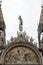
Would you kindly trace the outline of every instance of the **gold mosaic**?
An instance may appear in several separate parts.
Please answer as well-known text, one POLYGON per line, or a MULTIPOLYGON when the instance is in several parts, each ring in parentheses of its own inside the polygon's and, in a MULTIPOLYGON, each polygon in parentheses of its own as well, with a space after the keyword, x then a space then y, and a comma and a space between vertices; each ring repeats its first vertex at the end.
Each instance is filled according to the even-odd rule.
POLYGON ((12 48, 5 56, 5 63, 10 63, 15 64, 13 63, 18 64, 26 64, 33 63, 37 63, 38 62, 38 58, 36 54, 32 49, 25 47, 14 47, 16 48, 12 48))

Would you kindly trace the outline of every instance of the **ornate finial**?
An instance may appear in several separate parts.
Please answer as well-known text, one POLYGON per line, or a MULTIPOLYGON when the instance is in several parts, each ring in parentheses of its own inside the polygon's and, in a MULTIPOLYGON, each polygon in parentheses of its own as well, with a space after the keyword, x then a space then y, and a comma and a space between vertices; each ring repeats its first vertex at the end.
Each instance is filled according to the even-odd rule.
POLYGON ((35 40, 31 37, 30 40, 31 43, 35 40))
POLYGON ((13 36, 11 36, 11 42, 13 42, 13 36))
POLYGON ((20 20, 19 26, 19 30, 22 31, 23 29, 22 24, 23 26, 23 22, 21 17, 20 15, 18 19, 20 20))

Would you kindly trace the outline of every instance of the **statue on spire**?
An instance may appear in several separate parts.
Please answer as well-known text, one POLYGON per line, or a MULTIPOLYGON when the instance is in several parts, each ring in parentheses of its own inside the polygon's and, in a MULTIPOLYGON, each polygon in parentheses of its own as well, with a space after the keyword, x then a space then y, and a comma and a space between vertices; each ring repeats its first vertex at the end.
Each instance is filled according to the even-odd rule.
POLYGON ((22 25, 23 27, 23 21, 20 15, 18 19, 20 20, 19 26, 19 30, 22 31, 23 29, 22 25))

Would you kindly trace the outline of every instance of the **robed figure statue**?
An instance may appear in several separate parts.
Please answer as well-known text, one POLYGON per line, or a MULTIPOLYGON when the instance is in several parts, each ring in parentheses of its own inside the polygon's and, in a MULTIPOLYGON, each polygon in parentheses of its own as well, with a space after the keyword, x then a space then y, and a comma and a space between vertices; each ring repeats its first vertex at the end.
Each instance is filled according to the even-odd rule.
POLYGON ((18 19, 20 20, 19 26, 19 30, 22 31, 23 29, 22 25, 23 27, 23 22, 21 17, 20 15, 18 19))

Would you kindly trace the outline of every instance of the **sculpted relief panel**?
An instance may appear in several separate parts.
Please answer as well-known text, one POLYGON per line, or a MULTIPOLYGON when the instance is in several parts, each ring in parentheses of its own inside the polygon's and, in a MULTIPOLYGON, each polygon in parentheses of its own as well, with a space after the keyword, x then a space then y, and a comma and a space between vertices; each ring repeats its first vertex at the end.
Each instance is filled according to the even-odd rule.
POLYGON ((38 63, 38 58, 36 54, 32 49, 25 47, 14 47, 16 48, 12 48, 5 56, 5 63, 11 64, 9 63, 14 64, 27 64, 38 63))

